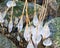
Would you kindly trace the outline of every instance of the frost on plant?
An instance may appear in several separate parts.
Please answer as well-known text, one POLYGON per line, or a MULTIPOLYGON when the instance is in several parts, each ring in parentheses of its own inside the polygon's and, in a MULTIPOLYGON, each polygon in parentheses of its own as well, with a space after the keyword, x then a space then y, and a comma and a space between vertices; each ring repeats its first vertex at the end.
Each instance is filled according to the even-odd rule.
MULTIPOLYGON (((21 4, 21 1, 17 0, 8 0, 8 2, 6 2, 6 10, 4 10, 1 12, 0 13, 0 25, 4 25, 2 26, 0 26, 0 30, 1 34, 5 35, 6 37, 11 39, 12 41, 13 39, 14 44, 15 42, 18 47, 19 45, 19 48, 20 48, 20 44, 21 46, 25 46, 25 42, 26 43, 26 47, 22 47, 25 48, 38 48, 38 45, 41 44, 43 45, 41 46, 47 47, 52 45, 53 43, 53 39, 52 41, 51 36, 52 34, 50 30, 49 23, 51 21, 46 22, 48 21, 45 21, 48 15, 49 14, 50 15, 48 12, 52 10, 49 10, 50 8, 48 10, 48 6, 52 8, 53 11, 53 9, 56 11, 58 9, 56 0, 53 1, 53 0, 48 1, 50 0, 45 0, 43 4, 40 6, 41 5, 36 5, 36 0, 34 0, 34 2, 32 3, 35 3, 30 5, 29 1, 28 3, 27 1, 29 0, 25 0, 25 3, 22 2, 21 4), (33 13, 37 13, 33 15, 33 14, 31 16, 28 14, 31 14, 31 12, 30 11, 32 11, 32 12, 33 13), (31 9, 32 7, 32 9, 33 10, 29 10, 31 9), (19 14, 23 13, 22 14, 22 15, 19 14), (33 8, 34 7, 34 8, 35 9, 33 9, 33 8), (36 9, 35 7, 37 7, 36 9), (16 15, 15 13, 16 11, 16 15), (34 10, 36 10, 34 11, 33 11, 34 10), (17 15, 18 14, 20 15, 17 15)), ((57 28, 58 30, 60 29, 58 28, 57 28)))
POLYGON ((6 4, 8 8, 13 7, 11 6, 16 6, 16 3, 13 1, 8 1, 6 4))
POLYGON ((11 20, 8 25, 8 29, 10 33, 11 32, 13 28, 13 22, 11 20))

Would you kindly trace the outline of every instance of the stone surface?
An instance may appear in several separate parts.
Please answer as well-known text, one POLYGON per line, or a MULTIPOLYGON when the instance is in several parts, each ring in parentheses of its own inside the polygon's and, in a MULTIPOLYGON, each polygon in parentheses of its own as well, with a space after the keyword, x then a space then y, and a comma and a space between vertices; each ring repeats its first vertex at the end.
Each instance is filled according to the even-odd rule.
POLYGON ((0 48, 17 48, 13 42, 5 37, 5 36, 0 34, 0 48))
POLYGON ((50 25, 50 27, 52 35, 51 36, 53 40, 54 44, 55 44, 54 47, 55 48, 55 45, 58 46, 56 48, 60 48, 60 17, 58 17, 53 19, 52 19, 49 25, 50 25))

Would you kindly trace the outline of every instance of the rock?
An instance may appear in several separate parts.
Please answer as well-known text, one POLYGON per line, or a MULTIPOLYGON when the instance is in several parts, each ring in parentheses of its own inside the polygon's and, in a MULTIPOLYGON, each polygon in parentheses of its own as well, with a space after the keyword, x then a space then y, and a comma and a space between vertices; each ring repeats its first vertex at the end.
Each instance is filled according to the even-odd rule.
MULTIPOLYGON (((55 45, 54 45, 54 48, 55 48, 55 46, 56 44, 57 46, 57 48, 60 48, 60 17, 58 17, 52 20, 51 21, 51 22, 54 26, 56 29, 51 29, 53 30, 57 30, 52 32, 53 33, 55 34, 53 36, 52 34, 52 39, 53 39, 55 45)), ((52 27, 53 27, 53 26, 52 25, 52 27)))
POLYGON ((60 17, 59 17, 52 19, 49 24, 51 32, 51 37, 53 41, 53 45, 54 47, 55 48, 56 45, 58 47, 56 48, 60 48, 60 17))
POLYGON ((13 42, 5 37, 5 36, 0 34, 0 48, 17 48, 13 42))
POLYGON ((59 19, 60 21, 60 17, 56 17, 58 18, 55 18, 51 20, 50 21, 49 26, 50 30, 52 33, 53 34, 54 34, 59 31, 60 28, 59 23, 60 25, 59 19))

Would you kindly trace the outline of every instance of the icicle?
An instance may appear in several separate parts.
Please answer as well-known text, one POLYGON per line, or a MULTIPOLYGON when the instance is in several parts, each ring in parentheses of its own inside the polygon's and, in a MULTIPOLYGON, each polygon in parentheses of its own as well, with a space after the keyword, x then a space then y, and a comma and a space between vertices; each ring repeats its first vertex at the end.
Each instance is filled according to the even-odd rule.
POLYGON ((29 41, 31 36, 30 32, 30 28, 26 26, 24 33, 24 37, 26 41, 29 41))
POLYGON ((17 26, 18 27, 18 31, 21 32, 23 27, 23 18, 21 19, 20 20, 17 26))
POLYGON ((37 16, 38 15, 34 16, 33 21, 33 23, 36 27, 38 23, 38 19, 37 16))
POLYGON ((13 7, 11 6, 16 6, 16 3, 13 1, 8 1, 6 5, 7 5, 8 8, 13 7), (13 4, 12 5, 12 3, 13 3, 13 4))
POLYGON ((8 25, 9 34, 12 30, 13 26, 13 22, 11 20, 8 25))
POLYGON ((24 37, 26 41, 29 41, 30 40, 30 36, 31 36, 28 32, 24 32, 24 37))
POLYGON ((28 43, 27 48, 34 48, 32 41, 28 43))
POLYGON ((4 21, 3 16, 2 18, 2 13, 0 11, 0 23, 3 23, 4 21))
POLYGON ((30 27, 30 31, 32 35, 35 34, 35 30, 34 26, 30 26, 29 29, 30 27))
POLYGON ((43 21, 41 21, 40 23, 39 21, 37 28, 38 26, 38 31, 41 35, 41 33, 40 33, 43 28, 43 21))
POLYGON ((8 27, 8 20, 6 18, 4 21, 4 26, 7 27, 8 27))
POLYGON ((20 36, 18 34, 17 39, 19 42, 20 40, 20 36))
POLYGON ((14 24, 17 24, 19 19, 16 17, 15 18, 14 24))
POLYGON ((41 33, 43 37, 43 39, 47 38, 51 35, 50 30, 48 26, 48 24, 45 24, 42 30, 41 29, 41 33))
POLYGON ((32 39, 35 45, 36 44, 39 45, 37 44, 41 41, 42 37, 39 33, 37 36, 37 34, 33 36, 32 35, 32 39))
POLYGON ((37 44, 37 46, 40 41, 41 41, 42 37, 39 31, 38 30, 37 26, 34 30, 34 34, 32 35, 32 39, 35 45, 36 44, 37 44))
POLYGON ((3 23, 4 21, 4 20, 1 16, 0 18, 0 23, 3 23))
POLYGON ((45 40, 44 39, 43 44, 45 46, 51 46, 52 44, 52 40, 49 38, 45 40))
MULTIPOLYGON (((27 42, 28 40, 29 42, 30 38, 31 35, 29 31, 25 31, 24 33, 24 37, 27 42)), ((28 30, 29 30, 29 29, 28 28, 28 30)))
POLYGON ((3 19, 4 17, 5 19, 6 14, 4 11, 2 14, 3 19))
POLYGON ((8 7, 4 12, 1 13, 3 14, 1 14, 3 18, 4 19, 9 9, 8 7))

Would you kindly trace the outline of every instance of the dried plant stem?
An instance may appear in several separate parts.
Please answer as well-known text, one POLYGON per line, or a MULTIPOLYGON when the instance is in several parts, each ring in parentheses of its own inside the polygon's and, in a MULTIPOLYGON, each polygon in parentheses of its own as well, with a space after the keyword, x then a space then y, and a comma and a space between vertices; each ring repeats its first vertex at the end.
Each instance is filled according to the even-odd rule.
POLYGON ((36 0, 34 0, 34 16, 36 16, 36 0))
MULTIPOLYGON (((11 11, 11 16, 10 20, 12 21, 13 11, 13 7, 12 5, 11 11)), ((13 0, 12 4, 13 5, 14 0, 13 0)))
POLYGON ((7 8, 5 11, 6 14, 10 8, 7 8))
POLYGON ((28 15, 28 4, 27 0, 26 1, 26 23, 27 25, 30 21, 28 15))
POLYGON ((12 22, 13 11, 13 6, 12 8, 11 11, 12 9, 11 14, 11 19, 10 19, 12 22))
POLYGON ((24 15, 24 11, 26 6, 26 0, 23 8, 22 14, 20 18, 22 19, 24 15))
POLYGON ((41 6, 43 7, 39 8, 40 13, 39 16, 39 21, 43 21, 45 18, 47 12, 48 0, 45 0, 45 4, 41 6))

